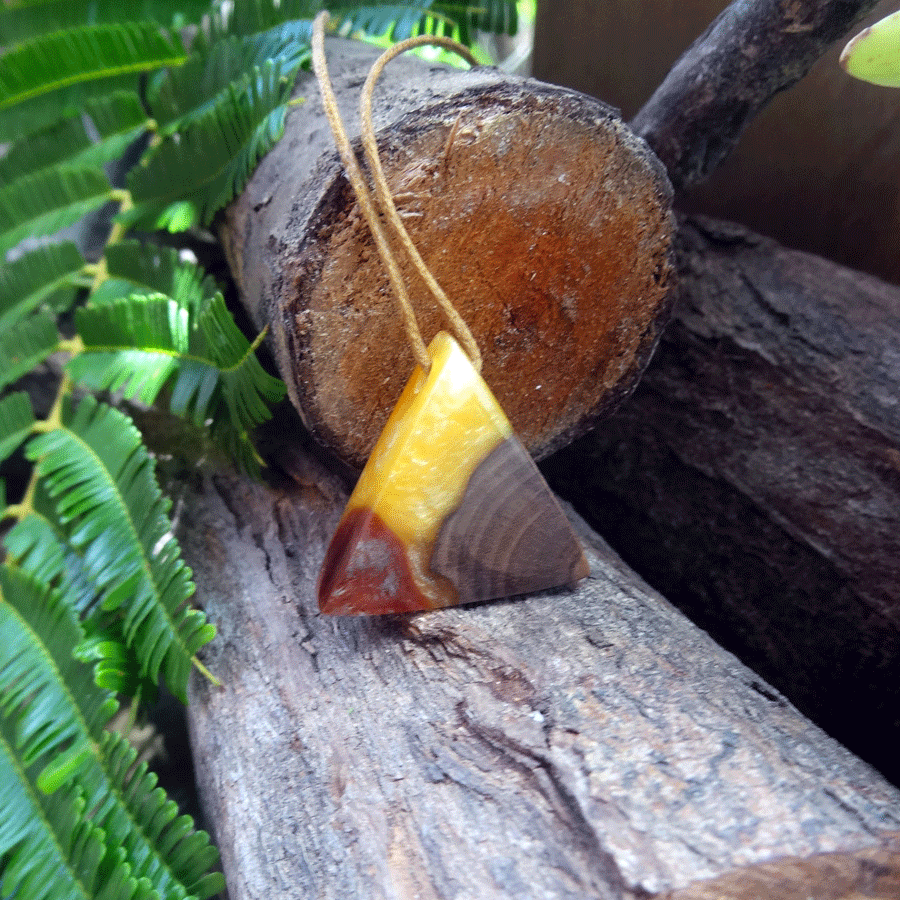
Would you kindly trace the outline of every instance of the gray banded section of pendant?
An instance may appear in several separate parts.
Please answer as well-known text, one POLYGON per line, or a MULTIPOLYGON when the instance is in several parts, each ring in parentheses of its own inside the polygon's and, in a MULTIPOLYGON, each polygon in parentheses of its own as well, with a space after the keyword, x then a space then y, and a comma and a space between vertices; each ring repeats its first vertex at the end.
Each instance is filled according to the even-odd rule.
POLYGON ((432 571, 449 579, 456 587, 463 603, 528 593, 575 582, 589 573, 581 547, 555 497, 521 442, 514 437, 505 440, 486 457, 473 472, 458 508, 445 519, 437 536, 431 559, 432 571))

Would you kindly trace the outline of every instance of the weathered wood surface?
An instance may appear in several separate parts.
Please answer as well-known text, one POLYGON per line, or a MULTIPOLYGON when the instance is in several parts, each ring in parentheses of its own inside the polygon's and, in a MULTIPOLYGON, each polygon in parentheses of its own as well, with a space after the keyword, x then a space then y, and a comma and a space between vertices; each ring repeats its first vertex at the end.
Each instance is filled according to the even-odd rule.
MULTIPOLYGON (((484 374, 527 447, 539 457, 565 444, 629 392, 646 362, 668 313, 671 233, 670 188, 659 162, 608 106, 576 93, 484 69, 464 73, 405 58, 390 64, 376 92, 374 107, 385 173, 417 248, 474 333, 484 357, 484 374)), ((229 208, 222 234, 240 292, 258 327, 269 324, 275 354, 292 399, 310 429, 345 460, 361 468, 414 365, 385 271, 340 165, 314 80, 302 75, 296 90, 306 101, 291 111, 283 139, 263 160, 241 197, 229 208)), ((334 39, 326 45, 336 93, 352 138, 358 133, 356 109, 361 85, 378 51, 366 45, 334 39)), ((443 324, 437 308, 409 265, 404 265, 422 331, 428 340, 443 324)))
POLYGON ((198 582, 198 599, 220 630, 203 659, 225 685, 217 689, 195 676, 188 713, 203 803, 222 855, 231 900, 298 898, 414 898, 617 898, 676 897, 680 900, 715 898, 895 898, 900 874, 900 792, 810 723, 789 704, 639 580, 581 523, 593 574, 576 590, 407 617, 329 618, 318 614, 314 597, 317 571, 346 495, 341 482, 300 452, 290 467, 299 483, 270 488, 223 475, 197 477, 182 487, 178 533, 198 582), (826 882, 833 893, 809 893, 826 882))
POLYGON ((588 437, 552 460, 555 484, 580 502, 595 524, 655 586, 785 692, 812 717, 895 778, 900 777, 900 465, 900 289, 820 259, 782 248, 739 227, 697 218, 683 223, 677 243, 680 295, 674 318, 638 390, 623 408, 588 437))

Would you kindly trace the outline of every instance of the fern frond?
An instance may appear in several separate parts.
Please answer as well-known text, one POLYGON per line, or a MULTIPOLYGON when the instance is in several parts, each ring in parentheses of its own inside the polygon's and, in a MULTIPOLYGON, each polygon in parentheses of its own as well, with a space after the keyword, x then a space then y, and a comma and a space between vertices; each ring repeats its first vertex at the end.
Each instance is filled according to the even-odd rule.
POLYGON ((177 249, 127 241, 109 246, 106 253, 106 266, 109 277, 91 297, 91 304, 97 306, 136 294, 162 294, 173 299, 181 307, 193 312, 214 296, 218 289, 212 277, 206 274, 198 265, 180 259, 177 249))
POLYGON ((478 0, 471 2, 448 0, 410 0, 404 3, 360 3, 355 0, 328 0, 326 6, 345 28, 376 36, 385 35, 397 42, 415 34, 440 34, 455 38, 468 46, 472 43, 475 29, 510 34, 515 33, 517 25, 515 0, 478 0))
POLYGON ((213 637, 215 631, 202 614, 186 605, 194 589, 168 521, 169 502, 163 497, 155 481, 152 461, 142 443, 139 432, 125 415, 88 397, 75 407, 68 399, 63 404, 62 426, 30 440, 26 454, 36 463, 38 476, 47 480, 48 490, 55 499, 60 520, 70 528, 70 542, 84 554, 85 566, 102 598, 105 611, 121 611, 124 636, 137 654, 144 674, 153 681, 162 673, 172 693, 184 699, 193 654, 213 637))
POLYGON ((86 802, 77 787, 66 788, 48 796, 36 788, 34 767, 23 766, 7 728, 3 722, 0 726, 0 807, 5 811, 0 821, 0 855, 5 863, 0 882, 0 895, 21 900, 55 900, 62 897, 83 898, 93 900, 152 900, 157 895, 148 880, 138 882, 130 873, 130 866, 105 845, 105 833, 94 825, 88 813, 86 802))
POLYGON ((91 680, 91 668, 75 660, 71 651, 83 634, 60 594, 43 586, 25 574, 0 566, 0 635, 0 694, 4 716, 12 723, 9 745, 23 764, 39 767, 34 782, 41 791, 56 792, 75 783, 83 794, 92 822, 101 827, 106 846, 128 865, 133 877, 148 879, 163 897, 180 900, 203 893, 205 885, 219 886, 220 877, 203 875, 216 859, 205 832, 194 832, 190 820, 174 818, 177 809, 141 766, 134 770, 135 753, 121 736, 103 730, 118 706, 113 695, 96 687, 91 680), (185 846, 197 852, 186 860, 185 846))
POLYGON ((70 361, 68 368, 74 380, 95 390, 121 391, 126 398, 139 400, 149 405, 154 402, 159 391, 177 369, 180 358, 189 353, 189 312, 170 298, 156 295, 136 296, 98 306, 91 305, 76 312, 76 325, 86 349, 70 361))
MULTIPOLYGON (((18 569, 43 584, 55 587, 65 598, 69 606, 76 615, 83 616, 95 599, 95 593, 84 571, 83 559, 69 544, 60 527, 45 510, 38 508, 29 513, 17 522, 4 537, 3 544, 9 561, 18 569)), ((39 501, 38 507, 48 505, 39 501)))
POLYGON ((0 162, 0 184, 7 184, 21 177, 61 163, 74 168, 96 167, 119 157, 140 132, 148 120, 136 94, 120 90, 110 96, 87 101, 82 112, 65 118, 13 144, 0 162), (96 138, 88 131, 90 127, 96 134, 96 138))
POLYGON ((160 296, 132 297, 98 306, 92 305, 79 310, 75 321, 86 349, 68 363, 68 372, 77 382, 95 390, 123 391, 124 396, 151 404, 167 381, 174 377, 170 405, 171 411, 200 425, 210 419, 221 422, 217 433, 237 455, 246 471, 255 472, 258 468, 249 435, 253 428, 270 417, 270 407, 284 398, 284 384, 264 371, 245 335, 239 330, 218 293, 191 313, 169 298, 160 296))
POLYGON ((38 775, 37 784, 43 789, 54 789, 72 780, 79 770, 89 765, 103 730, 119 707, 115 695, 95 688, 91 668, 73 659, 72 650, 83 638, 83 630, 62 595, 25 574, 3 565, 0 569, 0 635, 0 713, 11 722, 16 751, 27 767, 45 756, 45 764, 38 775))
POLYGON ((53 125, 60 119, 76 115, 94 97, 107 96, 115 92, 134 92, 140 84, 140 76, 128 74, 111 77, 101 82, 86 82, 76 83, 47 94, 37 96, 0 112, 0 141, 11 142, 18 141, 53 125))
POLYGON ((205 347, 221 373, 224 399, 230 413, 229 419, 236 426, 249 429, 267 420, 270 415, 270 405, 277 403, 284 397, 286 391, 284 383, 265 372, 252 347, 238 327, 226 307, 221 295, 217 295, 204 309, 199 318, 199 329, 202 334, 205 347))
POLYGON ((153 82, 148 99, 155 121, 164 133, 183 127, 205 114, 217 103, 227 103, 230 98, 229 89, 249 72, 274 59, 280 60, 285 79, 293 80, 302 63, 308 60, 312 21, 308 20, 289 21, 267 31, 247 36, 227 36, 215 42, 206 50, 196 53, 181 67, 166 70, 153 82))
POLYGON ((26 317, 41 304, 49 301, 56 309, 64 299, 73 297, 72 283, 84 267, 84 261, 73 243, 68 242, 57 244, 49 244, 24 254, 12 263, 0 268, 0 332, 26 317))
POLYGON ((48 312, 40 312, 35 315, 20 322, 0 332, 0 388, 12 383, 49 357, 59 346, 59 337, 54 316, 48 312))
POLYGON ((253 0, 247 0, 239 4, 220 5, 217 16, 212 20, 212 39, 218 40, 227 35, 247 36, 267 31, 288 22, 303 19, 312 20, 319 11, 330 6, 328 2, 324 3, 318 0, 253 0))
MULTIPOLYGON (((180 42, 164 34, 157 24, 145 22, 127 22, 116 24, 89 25, 39 36, 19 45, 0 57, 0 141, 19 136, 9 131, 11 123, 23 124, 12 111, 37 99, 78 84, 97 84, 104 95, 110 91, 109 80, 137 74, 170 65, 180 65, 188 56, 180 42)), ((39 126, 23 129, 28 133, 47 123, 41 122, 39 126)))
POLYGON ((110 199, 110 185, 102 170, 59 167, 38 172, 21 178, 0 190, 0 254, 16 246, 23 238, 49 235, 80 220, 84 215, 110 199))
POLYGON ((205 832, 194 830, 194 822, 188 815, 179 816, 177 804, 167 798, 164 791, 158 787, 156 774, 149 772, 146 762, 135 767, 137 753, 121 735, 107 732, 101 743, 101 751, 108 775, 118 796, 135 799, 128 804, 126 818, 124 808, 102 818, 107 840, 127 842, 129 833, 136 825, 146 841, 157 849, 157 861, 152 865, 136 865, 137 874, 148 876, 156 883, 160 882, 159 860, 164 860, 166 871, 172 873, 192 897, 207 898, 224 889, 224 879, 219 872, 208 872, 217 862, 218 854, 205 832))
POLYGON ((197 23, 210 9, 210 0, 130 0, 124 8, 121 0, 7 0, 0 8, 0 46, 8 47, 45 33, 90 24, 122 22, 125 11, 131 20, 157 23, 165 27, 179 28, 188 23, 197 23))
POLYGON ((13 392, 0 400, 0 463, 19 447, 29 434, 35 421, 31 402, 27 393, 21 392, 13 392))
POLYGON ((173 139, 165 139, 148 158, 146 164, 133 169, 128 182, 136 208, 122 218, 129 224, 141 223, 167 227, 171 225, 170 207, 182 210, 181 201, 187 200, 193 207, 196 222, 206 223, 243 188, 257 161, 282 135, 292 80, 284 76, 280 62, 275 59, 254 70, 237 83, 229 85, 226 98, 173 139))
POLYGON ((43 584, 53 586, 66 600, 67 605, 80 619, 86 635, 73 651, 77 659, 93 666, 95 684, 102 689, 133 697, 153 697, 156 686, 142 678, 136 657, 126 645, 116 618, 98 613, 96 607, 96 592, 85 567, 84 557, 72 547, 62 526, 52 518, 52 507, 39 483, 35 498, 35 509, 17 522, 5 537, 3 542, 10 564, 20 571, 43 584))
POLYGON ((254 445, 251 431, 236 425, 229 419, 222 418, 213 421, 210 427, 210 436, 215 446, 220 449, 239 471, 253 478, 259 478, 263 462, 254 445))
MULTIPOLYGON (((418 2, 396 3, 375 3, 363 4, 349 0, 335 0, 327 4, 332 14, 340 23, 339 28, 376 36, 386 35, 392 40, 402 40, 416 33, 437 33, 439 27, 433 16, 427 15, 434 4, 433 0, 418 0, 418 2)), ((452 29, 452 22, 441 23, 448 26, 452 29)))
POLYGON ((143 677, 136 659, 124 642, 124 638, 115 630, 116 620, 101 623, 90 620, 86 624, 87 638, 73 652, 78 660, 94 665, 94 683, 102 689, 137 699, 140 703, 151 702, 157 695, 157 685, 143 677))

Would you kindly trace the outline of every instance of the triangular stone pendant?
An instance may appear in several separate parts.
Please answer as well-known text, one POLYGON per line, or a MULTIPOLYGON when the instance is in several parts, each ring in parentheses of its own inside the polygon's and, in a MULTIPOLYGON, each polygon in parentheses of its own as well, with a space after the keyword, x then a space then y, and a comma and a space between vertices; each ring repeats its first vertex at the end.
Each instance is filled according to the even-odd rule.
POLYGON ((433 365, 427 375, 418 367, 412 375, 361 475, 326 554, 319 579, 318 596, 321 612, 340 615, 412 612, 532 592, 574 582, 588 575, 588 563, 565 515, 489 389, 454 339, 441 331, 429 347, 433 365))

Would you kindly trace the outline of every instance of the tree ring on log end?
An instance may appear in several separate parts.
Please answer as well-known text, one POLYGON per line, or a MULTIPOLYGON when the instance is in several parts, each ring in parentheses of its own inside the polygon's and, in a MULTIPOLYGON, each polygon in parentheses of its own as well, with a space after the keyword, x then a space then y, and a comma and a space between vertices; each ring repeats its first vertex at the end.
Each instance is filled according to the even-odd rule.
MULTIPOLYGON (((531 82, 512 81, 463 91, 401 117, 378 134, 384 169, 399 209, 419 251, 472 330, 484 356, 484 375, 531 454, 542 457, 582 433, 632 389, 650 356, 669 310, 672 235, 671 190, 661 164, 608 106, 580 94, 531 82)), ((311 430, 350 464, 362 467, 414 365, 389 282, 350 185, 338 169, 309 218, 301 244, 287 259, 272 331, 283 367, 286 360, 295 378, 291 395, 311 430)), ((436 304, 406 260, 403 267, 426 342, 443 326, 436 304)))

